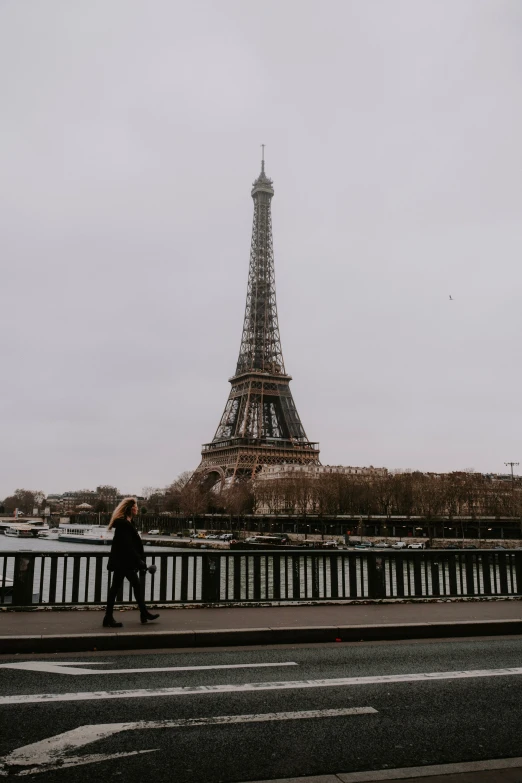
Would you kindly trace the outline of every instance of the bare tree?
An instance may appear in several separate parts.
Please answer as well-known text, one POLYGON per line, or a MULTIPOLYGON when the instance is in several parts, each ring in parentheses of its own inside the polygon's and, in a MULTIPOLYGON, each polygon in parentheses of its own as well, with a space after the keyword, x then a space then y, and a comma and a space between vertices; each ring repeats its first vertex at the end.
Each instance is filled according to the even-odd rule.
POLYGON ((413 480, 411 472, 410 473, 397 474, 392 477, 392 491, 394 512, 399 515, 410 516, 414 513, 413 480))
POLYGON ((319 513, 329 516, 336 516, 339 512, 340 486, 342 477, 340 474, 332 473, 333 474, 323 473, 315 481, 315 493, 317 500, 317 506, 319 513))
POLYGON ((3 503, 6 513, 13 513, 15 509, 18 509, 26 514, 31 514, 34 507, 39 507, 45 499, 45 495, 42 491, 38 490, 33 491, 24 489, 16 489, 13 495, 6 498, 3 503))
MULTIPOLYGON (((182 508, 182 494, 190 488, 188 486, 193 473, 189 471, 185 471, 178 476, 164 491, 165 501, 165 510, 179 512, 182 508)), ((190 497, 193 493, 189 493, 190 497)))
POLYGON ((230 520, 233 517, 239 517, 247 513, 252 513, 254 502, 253 490, 251 481, 237 481, 227 488, 221 493, 221 501, 226 512, 230 515, 230 520))
POLYGON ((193 475, 193 471, 184 471, 167 487, 167 491, 182 491, 186 487, 193 475))
POLYGON ((189 482, 184 486, 179 495, 179 507, 181 512, 188 516, 200 515, 206 513, 209 505, 209 492, 195 482, 189 482))
POLYGON ((142 488, 142 495, 146 501, 147 500, 148 500, 150 496, 157 493, 158 492, 163 491, 159 488, 151 486, 147 486, 142 488))
POLYGON ((166 498, 165 491, 159 490, 149 496, 147 500, 147 510, 149 513, 158 514, 165 510, 166 498))
POLYGON ((394 477, 389 475, 374 478, 371 487, 374 500, 378 506, 380 512, 388 517, 391 512, 394 496, 394 477))
POLYGON ((268 511, 268 513, 276 515, 285 509, 286 497, 286 487, 285 482, 278 479, 271 479, 267 480, 261 479, 255 479, 254 486, 255 504, 257 510, 268 511))

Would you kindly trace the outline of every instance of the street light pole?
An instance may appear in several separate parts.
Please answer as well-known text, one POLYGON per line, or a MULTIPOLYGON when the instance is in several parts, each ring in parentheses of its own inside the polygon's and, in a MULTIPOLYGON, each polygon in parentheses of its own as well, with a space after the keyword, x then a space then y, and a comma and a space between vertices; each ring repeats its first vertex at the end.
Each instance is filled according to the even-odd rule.
POLYGON ((520 463, 511 461, 512 462, 504 462, 505 466, 510 466, 511 470, 511 474, 512 482, 511 480, 512 494, 512 517, 514 518, 515 514, 514 513, 514 475, 513 470, 514 466, 519 466, 519 464, 520 463))
POLYGON ((512 484, 513 486, 514 477, 513 470, 514 466, 519 466, 519 463, 517 462, 504 462, 505 466, 510 466, 511 470, 512 484))

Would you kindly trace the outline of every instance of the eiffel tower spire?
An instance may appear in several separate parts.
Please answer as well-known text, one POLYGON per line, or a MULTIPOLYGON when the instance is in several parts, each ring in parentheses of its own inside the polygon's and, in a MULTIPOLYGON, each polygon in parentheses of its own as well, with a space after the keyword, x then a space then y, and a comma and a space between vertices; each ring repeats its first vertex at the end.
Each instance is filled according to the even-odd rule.
POLYGON ((254 202, 254 211, 246 305, 241 345, 235 375, 248 371, 264 371, 284 373, 284 365, 281 347, 278 322, 276 299, 271 214, 271 200, 274 194, 272 182, 264 173, 264 154, 261 173, 253 185, 252 194, 254 202))
POLYGON ((243 475, 252 475, 264 464, 292 463, 301 464, 319 463, 319 445, 309 442, 299 417, 289 386, 292 377, 286 374, 282 352, 277 313, 271 211, 271 201, 274 194, 273 184, 265 172, 264 149, 263 145, 261 172, 253 184, 251 193, 254 203, 254 210, 246 304, 241 342, 235 374, 230 380, 232 386, 226 406, 212 442, 203 446, 202 460, 195 474, 206 474, 216 480, 243 475))

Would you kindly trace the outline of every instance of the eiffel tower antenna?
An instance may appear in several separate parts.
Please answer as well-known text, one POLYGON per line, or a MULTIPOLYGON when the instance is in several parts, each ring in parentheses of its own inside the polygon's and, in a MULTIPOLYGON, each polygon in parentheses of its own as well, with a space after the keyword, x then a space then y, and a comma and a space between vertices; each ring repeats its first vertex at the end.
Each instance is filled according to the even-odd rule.
POLYGON ((193 476, 210 484, 242 476, 252 476, 264 465, 285 463, 304 464, 319 464, 319 445, 309 441, 302 425, 289 386, 292 377, 286 373, 280 339, 276 300, 271 210, 271 201, 274 194, 273 183, 265 174, 264 144, 262 144, 261 173, 254 183, 251 193, 254 203, 254 209, 246 303, 240 347, 235 373, 230 382, 232 387, 222 416, 212 442, 202 445, 202 461, 193 476))

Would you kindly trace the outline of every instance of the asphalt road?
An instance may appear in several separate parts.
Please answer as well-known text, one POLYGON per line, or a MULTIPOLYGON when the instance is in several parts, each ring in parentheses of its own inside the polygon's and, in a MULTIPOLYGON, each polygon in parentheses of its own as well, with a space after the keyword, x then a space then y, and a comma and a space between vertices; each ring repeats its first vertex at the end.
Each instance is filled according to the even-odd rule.
POLYGON ((90 781, 93 775, 139 783, 150 780, 211 783, 267 779, 522 756, 522 671, 495 676, 493 671, 522 667, 522 638, 509 639, 357 644, 198 651, 0 657, 0 774, 47 782, 90 781), (354 683, 353 678, 424 674, 450 671, 449 679, 424 678, 354 683), (5 668, 8 663, 63 666, 52 671, 5 668), (179 670, 183 667, 234 666, 242 663, 251 667, 179 670), (94 673, 67 673, 67 664, 89 670, 94 673), (121 672, 138 667, 152 670, 145 672, 121 672), (482 669, 485 676, 462 675, 482 669), (68 736, 42 743, 67 731, 68 736), (178 671, 158 671, 175 666, 178 671))

